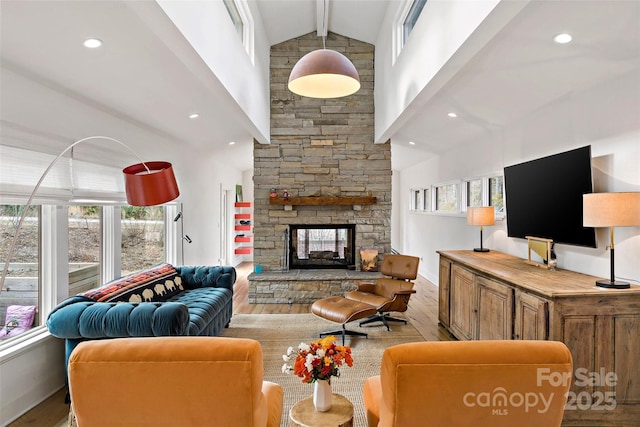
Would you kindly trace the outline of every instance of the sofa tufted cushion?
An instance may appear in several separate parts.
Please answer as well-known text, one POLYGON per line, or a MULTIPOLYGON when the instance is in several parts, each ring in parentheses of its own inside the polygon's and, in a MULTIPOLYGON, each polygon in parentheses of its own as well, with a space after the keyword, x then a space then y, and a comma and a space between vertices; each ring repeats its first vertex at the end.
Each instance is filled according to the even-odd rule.
POLYGON ((97 288, 78 294, 99 302, 138 302, 165 301, 183 290, 182 282, 175 268, 170 264, 164 263, 136 273, 117 279, 97 288))
POLYGON ((234 267, 228 266, 178 266, 176 269, 183 282, 185 289, 193 289, 205 287, 224 287, 233 290, 233 286, 236 280, 236 271, 234 267))
POLYGON ((165 302, 146 303, 140 304, 123 302, 99 303, 77 296, 70 299, 68 303, 61 307, 55 309, 50 315, 47 321, 47 325, 52 335, 72 339, 94 339, 122 337, 159 336, 189 335, 189 314, 187 308, 184 304, 165 302))
POLYGON ((226 318, 220 314, 228 308, 231 307, 233 295, 232 291, 226 288, 218 288, 206 287, 186 290, 178 295, 171 298, 168 302, 178 302, 183 304, 187 307, 189 315, 189 320, 188 335, 201 335, 207 330, 206 328, 217 318, 226 318))

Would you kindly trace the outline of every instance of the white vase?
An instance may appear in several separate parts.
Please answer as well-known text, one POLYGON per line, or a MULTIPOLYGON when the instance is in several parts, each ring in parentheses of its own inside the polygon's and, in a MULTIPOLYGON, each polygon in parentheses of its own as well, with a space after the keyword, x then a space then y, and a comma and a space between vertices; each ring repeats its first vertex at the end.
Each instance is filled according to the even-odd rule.
POLYGON ((331 385, 329 380, 317 380, 314 384, 313 402, 315 409, 319 412, 324 412, 328 411, 331 407, 332 403, 332 392, 331 385))

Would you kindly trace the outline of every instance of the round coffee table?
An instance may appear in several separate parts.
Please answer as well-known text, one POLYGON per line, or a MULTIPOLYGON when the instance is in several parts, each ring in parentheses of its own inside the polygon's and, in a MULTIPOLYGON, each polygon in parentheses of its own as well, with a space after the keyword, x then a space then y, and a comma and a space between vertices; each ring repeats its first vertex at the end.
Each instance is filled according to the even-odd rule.
POLYGON ((315 410, 312 397, 301 400, 292 407, 289 413, 290 426, 295 427, 353 427, 353 406, 351 402, 343 396, 339 394, 333 393, 331 409, 325 412, 319 412, 315 410))

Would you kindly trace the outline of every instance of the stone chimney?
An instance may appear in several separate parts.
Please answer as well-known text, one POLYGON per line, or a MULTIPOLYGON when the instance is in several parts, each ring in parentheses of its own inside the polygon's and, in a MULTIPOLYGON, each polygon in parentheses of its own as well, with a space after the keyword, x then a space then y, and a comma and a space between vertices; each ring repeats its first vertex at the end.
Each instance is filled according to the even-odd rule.
POLYGON ((382 144, 374 144, 374 45, 330 33, 326 40, 326 47, 342 53, 352 61, 358 71, 362 86, 356 94, 341 98, 324 100, 300 97, 287 90, 288 77, 293 66, 304 54, 322 47, 322 41, 314 32, 271 47, 270 81, 271 101, 271 145, 254 143, 254 263, 262 265, 264 271, 281 271, 285 265, 285 236, 290 224, 356 224, 356 264, 359 268, 359 248, 376 248, 381 255, 390 252, 391 190, 391 155, 389 142, 382 144), (286 189, 290 197, 316 197, 320 196, 347 197, 374 196, 376 204, 358 205, 273 205, 268 202, 271 188, 276 189, 280 199, 286 189))

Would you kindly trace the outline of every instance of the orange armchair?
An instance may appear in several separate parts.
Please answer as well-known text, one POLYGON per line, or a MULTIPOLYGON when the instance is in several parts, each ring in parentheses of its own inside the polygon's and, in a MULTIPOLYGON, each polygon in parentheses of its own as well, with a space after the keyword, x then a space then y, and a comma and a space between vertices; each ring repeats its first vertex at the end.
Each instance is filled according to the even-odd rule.
POLYGON ((125 425, 148 426, 229 426, 246 427, 256 426, 280 427, 283 406, 283 391, 280 385, 264 381, 262 351, 259 342, 248 339, 195 336, 191 337, 152 337, 86 341, 79 344, 71 355, 69 363, 69 382, 72 407, 78 427, 92 427, 125 425))
POLYGON ((415 427, 441 426, 508 427, 552 427, 561 425, 572 373, 572 356, 564 343, 553 341, 453 341, 449 342, 424 342, 399 345, 387 348, 382 356, 381 375, 366 379, 363 390, 363 396, 368 427, 388 427, 392 426, 415 427))
POLYGON ((376 308, 377 314, 368 318, 359 323, 362 325, 381 320, 389 331, 388 321, 408 322, 404 319, 390 317, 389 312, 402 312, 407 311, 410 295, 415 293, 413 280, 417 277, 419 261, 418 257, 396 254, 389 254, 384 257, 380 270, 386 277, 378 279, 373 283, 357 283, 357 289, 346 294, 345 298, 356 301, 366 303, 376 308))

